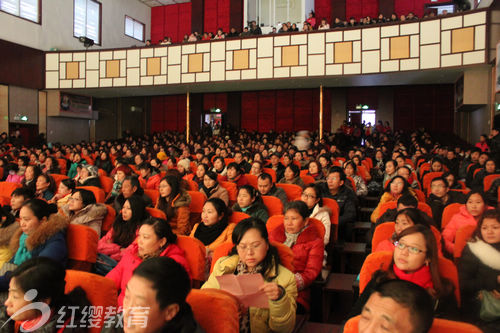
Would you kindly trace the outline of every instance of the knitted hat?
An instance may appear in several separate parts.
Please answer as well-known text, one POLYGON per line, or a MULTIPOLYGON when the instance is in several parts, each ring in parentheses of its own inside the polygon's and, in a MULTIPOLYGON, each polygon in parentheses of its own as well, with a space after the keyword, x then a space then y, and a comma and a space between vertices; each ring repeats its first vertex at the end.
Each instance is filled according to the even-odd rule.
POLYGON ((182 159, 177 162, 178 167, 179 165, 183 167, 185 171, 189 172, 190 166, 190 160, 188 159, 182 159))
POLYGON ((163 161, 167 159, 168 158, 165 152, 161 152, 157 153, 157 158, 161 161, 163 161))
POLYGON ((89 177, 98 177, 98 170, 97 166, 92 165, 88 164, 86 165, 84 165, 83 168, 85 168, 89 173, 89 177))

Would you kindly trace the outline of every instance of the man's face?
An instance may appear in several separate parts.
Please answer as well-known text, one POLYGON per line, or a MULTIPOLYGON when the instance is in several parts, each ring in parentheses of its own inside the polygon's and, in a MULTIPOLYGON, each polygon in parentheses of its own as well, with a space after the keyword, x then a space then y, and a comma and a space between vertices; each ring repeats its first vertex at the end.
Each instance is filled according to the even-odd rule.
POLYGON ((268 179, 263 180, 263 179, 258 178, 258 189, 262 196, 263 195, 267 195, 271 189, 272 187, 272 182, 268 179))
POLYGON ((343 185, 343 181, 341 180, 340 175, 338 172, 332 172, 334 173, 330 173, 327 178, 327 184, 330 191, 333 190, 337 190, 341 186, 343 185))
POLYGON ((381 297, 379 293, 373 293, 363 308, 359 322, 358 329, 359 333, 395 332, 411 332, 414 330, 409 309, 402 306, 391 298, 385 297, 381 297))

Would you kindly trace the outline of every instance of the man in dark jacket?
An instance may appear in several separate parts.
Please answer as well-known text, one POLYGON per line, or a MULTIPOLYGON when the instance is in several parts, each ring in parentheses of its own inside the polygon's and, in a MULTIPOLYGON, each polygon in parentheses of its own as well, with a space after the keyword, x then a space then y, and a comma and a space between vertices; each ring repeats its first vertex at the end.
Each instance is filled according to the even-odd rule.
POLYGON ((449 191, 449 185, 446 179, 442 177, 437 177, 432 180, 430 188, 431 192, 430 196, 427 200, 427 204, 431 207, 433 218, 438 228, 441 229, 441 223, 443 211, 445 207, 453 203, 458 203, 465 204, 465 196, 463 193, 455 191, 449 191))
POLYGON ((398 212, 404 209, 409 208, 418 208, 418 201, 412 194, 407 194, 402 196, 398 199, 396 208, 392 209, 389 209, 380 216, 377 220, 375 227, 383 223, 388 222, 395 222, 396 216, 398 212))
POLYGON ((249 173, 251 168, 251 164, 246 160, 244 158, 243 153, 238 151, 239 152, 235 152, 234 157, 235 162, 236 162, 241 170, 243 170, 244 173, 249 173))
POLYGON ((282 203, 284 208, 287 203, 287 197, 285 192, 282 188, 278 187, 273 183, 272 178, 268 173, 262 173, 258 178, 257 183, 257 187, 259 192, 262 196, 266 195, 267 196, 273 196, 279 198, 282 203))
POLYGON ((499 166, 500 160, 500 129, 498 128, 493 128, 489 137, 490 137, 489 146, 492 157, 499 166))
POLYGON ((280 161, 280 155, 277 153, 273 153, 270 158, 271 165, 270 166, 276 173, 276 179, 279 180, 283 178, 284 174, 285 167, 284 166, 280 161))
POLYGON ((355 193, 350 188, 345 185, 346 176, 342 168, 334 166, 329 171, 327 177, 325 197, 333 198, 337 203, 339 207, 339 239, 346 241, 348 241, 352 238, 352 234, 357 215, 357 209, 358 201, 355 193))

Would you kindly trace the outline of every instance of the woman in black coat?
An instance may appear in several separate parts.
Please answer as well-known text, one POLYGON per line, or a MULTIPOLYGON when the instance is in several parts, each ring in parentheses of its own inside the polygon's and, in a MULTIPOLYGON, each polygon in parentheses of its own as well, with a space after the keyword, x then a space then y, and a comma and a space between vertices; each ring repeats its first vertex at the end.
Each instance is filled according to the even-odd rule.
POLYGON ((500 211, 493 209, 485 211, 482 218, 479 222, 475 232, 465 248, 460 259, 458 267, 462 300, 462 310, 464 319, 475 323, 482 327, 485 332, 489 332, 489 327, 500 327, 500 316, 492 323, 485 324, 480 321, 479 313, 481 304, 480 299, 484 293, 491 293, 495 298, 500 299, 500 211))

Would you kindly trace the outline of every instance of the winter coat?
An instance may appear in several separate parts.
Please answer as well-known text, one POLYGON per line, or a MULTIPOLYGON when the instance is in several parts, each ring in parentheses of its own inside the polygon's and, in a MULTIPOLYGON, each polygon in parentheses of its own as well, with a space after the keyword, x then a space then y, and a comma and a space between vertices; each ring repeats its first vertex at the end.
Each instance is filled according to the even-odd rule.
POLYGON ((331 226, 331 222, 330 218, 331 210, 329 207, 325 206, 320 207, 319 204, 316 204, 313 210, 311 215, 308 217, 314 218, 322 222, 325 227, 324 245, 328 244, 330 240, 331 226))
MULTIPOLYGON (((384 192, 380 199, 380 200, 377 206, 374 211, 373 211, 371 216, 370 219, 372 223, 376 223, 378 215, 379 215, 379 211, 382 205, 388 202, 392 201, 396 201, 404 194, 399 195, 398 197, 394 197, 393 194, 392 194, 388 192, 384 192)), ((418 199, 414 193, 412 189, 409 188, 407 193, 411 194, 412 195, 416 198, 418 199)))
POLYGON ((270 191, 266 194, 265 195, 269 196, 273 196, 279 198, 283 205, 283 207, 285 207, 288 201, 286 194, 286 192, 281 188, 274 185, 273 186, 270 191))
POLYGON ((71 165, 67 173, 67 175, 70 179, 74 179, 77 175, 77 169, 78 165, 85 164, 87 164, 86 160, 82 158, 82 159, 80 162, 76 163, 75 162, 71 163, 71 165))
POLYGON ((229 202, 229 198, 228 191, 223 187, 219 185, 217 185, 216 189, 211 194, 207 193, 206 193, 204 188, 200 188, 200 192, 204 194, 207 198, 208 199, 215 198, 219 198, 225 202, 226 206, 227 206, 229 202))
POLYGON ((448 193, 448 201, 444 204, 441 199, 432 194, 430 194, 427 200, 427 204, 431 207, 433 219, 440 230, 441 228, 442 215, 445 207, 453 203, 457 203, 464 204, 465 202, 465 196, 462 192, 450 191, 448 193))
POLYGON ((99 178, 97 177, 87 177, 83 182, 79 181, 79 184, 76 186, 92 186, 96 187, 101 188, 101 183, 99 178))
POLYGON ((155 173, 150 176, 150 177, 146 179, 142 177, 138 177, 141 179, 145 181, 146 185, 143 189, 159 190, 159 185, 162 179, 161 174, 157 173, 155 173))
MULTIPOLYGON (((214 252, 217 247, 222 244, 227 242, 231 242, 232 240, 232 233, 236 225, 235 223, 229 223, 222 233, 221 233, 217 239, 210 244, 205 247, 209 250, 209 251, 214 252)), ((190 236, 191 237, 195 238, 195 233, 198 227, 201 222, 195 225, 192 230, 190 236)))
POLYGON ((284 178, 284 177, 280 179, 278 183, 283 184, 291 184, 300 186, 303 190, 305 188, 305 184, 301 178, 300 177, 296 177, 293 179, 289 181, 284 178))
POLYGON ((459 229, 465 226, 470 225, 476 226, 477 222, 475 218, 468 212, 465 205, 460 208, 458 213, 453 216, 442 232, 442 236, 445 246, 446 251, 449 253, 453 253, 456 234, 459 229))
POLYGON ((15 221, 6 227, 0 228, 0 247, 8 246, 11 240, 15 233, 19 230, 20 226, 20 224, 16 221, 15 221))
POLYGON ((24 178, 24 176, 16 174, 9 174, 6 179, 5 181, 14 183, 21 184, 24 178))
MULTIPOLYGON (((123 256, 116 267, 109 272, 105 277, 114 281, 120 292, 118 299, 118 305, 122 306, 125 294, 126 286, 133 274, 133 271, 144 261, 138 255, 138 247, 137 243, 133 243, 123 254, 123 256)), ((176 244, 169 244, 161 253, 159 256, 164 257, 168 257, 173 259, 184 267, 190 276, 189 265, 185 257, 184 251, 176 244)))
MULTIPOLYGON (((310 292, 308 288, 320 273, 323 265, 324 249, 323 241, 314 227, 308 226, 300 233, 295 244, 291 246, 294 256, 293 264, 297 287, 299 293, 297 301, 309 310, 310 292)), ((286 241, 285 229, 283 223, 269 233, 269 237, 270 241, 275 241, 281 243, 286 241)))
POLYGON ((243 186, 248 184, 248 181, 245 175, 242 174, 242 175, 237 176, 235 179, 231 180, 227 177, 227 175, 222 177, 221 181, 227 181, 236 184, 236 185, 238 189, 242 187, 243 186))
POLYGON ((95 230, 100 239, 102 222, 105 217, 107 213, 107 207, 103 204, 98 203, 88 205, 80 210, 76 212, 71 212, 69 209, 69 204, 61 208, 63 212, 69 219, 70 224, 78 224, 87 226, 95 230))
MULTIPOLYGON (((295 325, 297 289, 294 274, 284 267, 280 265, 278 267, 278 274, 274 276, 274 270, 264 275, 264 279, 268 282, 273 282, 284 288, 285 292, 282 298, 275 301, 269 300, 269 308, 257 308, 249 307, 251 332, 281 332, 285 333, 293 331, 295 325)), ((228 274, 234 274, 239 260, 238 255, 221 257, 215 264, 214 268, 208 280, 202 287, 202 289, 208 288, 221 289, 216 277, 228 274)))
POLYGON ((188 235, 190 231, 190 221, 189 223, 190 213, 189 206, 191 202, 191 198, 187 192, 182 191, 173 199, 171 205, 175 211, 175 216, 169 219, 169 223, 171 227, 173 232, 180 235, 188 235))
MULTIPOLYGON (((368 194, 368 190, 365 182, 361 177, 357 175, 350 176, 354 181, 356 189, 356 195, 359 196, 365 196, 368 194)), ((349 181, 345 184, 349 186, 351 184, 349 181)))
POLYGON ((328 190, 325 183, 326 190, 325 197, 335 199, 339 207, 339 225, 344 225, 347 223, 352 223, 356 221, 357 215, 357 198, 354 192, 349 188, 345 185, 341 186, 336 194, 332 195, 328 190))
POLYGON ((241 208, 238 203, 234 204, 232 208, 233 211, 236 211, 245 213, 251 216, 252 217, 258 218, 264 222, 267 223, 269 216, 266 206, 261 203, 254 203, 244 209, 241 208))
MULTIPOLYGON (((98 243, 97 252, 108 256, 117 262, 121 260, 123 253, 124 248, 121 248, 119 244, 113 243, 113 227, 106 234, 106 235, 101 238, 98 243)), ((136 236, 138 235, 138 231, 136 231, 136 236)), ((133 243, 128 246, 132 246, 133 243)))
POLYGON ((479 319, 479 314, 480 304, 477 299, 478 292, 482 290, 490 291, 500 289, 500 285, 498 282, 498 277, 500 274, 500 247, 498 243, 494 245, 489 244, 477 238, 474 242, 468 242, 463 252, 458 264, 459 282, 462 298, 463 314, 473 314, 472 319, 479 319))

